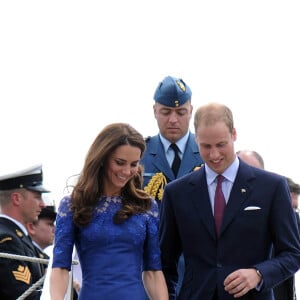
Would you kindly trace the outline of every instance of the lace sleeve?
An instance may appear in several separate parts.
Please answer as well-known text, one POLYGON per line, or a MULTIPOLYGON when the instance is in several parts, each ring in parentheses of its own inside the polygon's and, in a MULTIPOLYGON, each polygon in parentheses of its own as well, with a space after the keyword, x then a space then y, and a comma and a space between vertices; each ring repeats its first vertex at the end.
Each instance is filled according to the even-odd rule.
POLYGON ((143 269, 143 271, 152 270, 161 270, 161 260, 160 256, 159 237, 159 215, 158 206, 155 200, 152 198, 152 208, 148 213, 147 226, 147 230, 146 239, 144 245, 143 269))
POLYGON ((52 267, 67 268, 70 272, 72 261, 72 255, 74 243, 75 231, 75 226, 73 222, 73 214, 71 210, 71 198, 68 196, 62 199, 59 206, 56 221, 55 237, 54 241, 53 258, 53 262, 52 267))

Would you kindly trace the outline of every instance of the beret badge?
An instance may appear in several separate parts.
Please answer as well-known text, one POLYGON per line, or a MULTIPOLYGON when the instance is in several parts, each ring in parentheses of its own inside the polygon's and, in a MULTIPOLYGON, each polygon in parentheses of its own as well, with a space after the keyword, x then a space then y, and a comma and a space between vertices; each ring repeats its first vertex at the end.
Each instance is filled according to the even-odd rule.
POLYGON ((180 80, 176 80, 176 83, 178 86, 182 91, 182 92, 186 92, 186 88, 182 81, 180 80))

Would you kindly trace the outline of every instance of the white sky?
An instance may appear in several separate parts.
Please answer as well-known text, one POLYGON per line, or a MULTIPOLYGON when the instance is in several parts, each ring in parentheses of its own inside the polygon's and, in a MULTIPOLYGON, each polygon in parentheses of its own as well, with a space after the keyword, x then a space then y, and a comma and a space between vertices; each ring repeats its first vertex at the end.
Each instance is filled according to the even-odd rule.
POLYGON ((88 148, 100 130, 109 123, 121 121, 132 123, 144 136, 157 134, 157 127, 152 110, 154 89, 166 75, 181 77, 193 90, 192 102, 195 108, 204 103, 214 101, 226 103, 233 110, 238 136, 235 149, 249 148, 257 151, 264 157, 266 169, 291 177, 300 184, 299 159, 299 113, 296 107, 300 97, 299 83, 300 79, 300 5, 299 1, 230 0, 214 1, 143 0, 87 1, 26 1, 0 1, 0 91, 1 109, 0 126, 1 130, 0 165, 0 174, 39 162, 43 163, 45 184, 53 191, 49 197, 58 202, 62 196, 66 178, 80 171, 88 148))

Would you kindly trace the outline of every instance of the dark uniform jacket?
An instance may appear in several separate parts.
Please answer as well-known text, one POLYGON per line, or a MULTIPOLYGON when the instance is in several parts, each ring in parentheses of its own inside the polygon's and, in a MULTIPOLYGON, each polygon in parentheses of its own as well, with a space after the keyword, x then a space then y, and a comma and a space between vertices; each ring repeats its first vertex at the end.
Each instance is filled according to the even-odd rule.
MULTIPOLYGON (((33 243, 37 256, 38 257, 42 259, 46 259, 49 260, 50 258, 47 254, 33 243)), ((46 274, 46 270, 48 266, 48 263, 44 263, 46 264, 40 264, 40 266, 42 270, 42 274, 44 275, 46 274)))
MULTIPOLYGON (((42 269, 39 263, 5 258, 0 258, 0 300, 15 300, 20 296, 34 283, 42 277, 42 269)), ((38 257, 35 249, 31 241, 15 223, 8 219, 0 217, 0 253, 5 253, 33 257, 38 257)), ((40 299, 40 291, 35 291, 26 298, 26 300, 35 300, 40 299)))

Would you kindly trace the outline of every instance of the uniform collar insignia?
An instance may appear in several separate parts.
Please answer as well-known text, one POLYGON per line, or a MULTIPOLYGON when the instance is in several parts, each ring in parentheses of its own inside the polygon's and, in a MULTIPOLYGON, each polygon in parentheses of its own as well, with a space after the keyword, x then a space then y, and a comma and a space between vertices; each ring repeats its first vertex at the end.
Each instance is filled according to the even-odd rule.
POLYGON ((18 237, 22 238, 20 237, 23 237, 23 234, 20 230, 16 229, 16 235, 17 233, 18 237))

